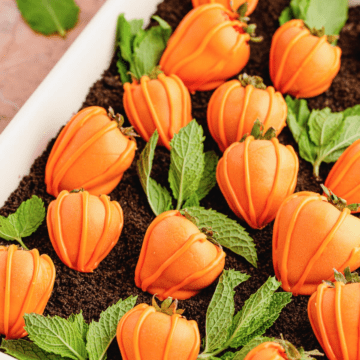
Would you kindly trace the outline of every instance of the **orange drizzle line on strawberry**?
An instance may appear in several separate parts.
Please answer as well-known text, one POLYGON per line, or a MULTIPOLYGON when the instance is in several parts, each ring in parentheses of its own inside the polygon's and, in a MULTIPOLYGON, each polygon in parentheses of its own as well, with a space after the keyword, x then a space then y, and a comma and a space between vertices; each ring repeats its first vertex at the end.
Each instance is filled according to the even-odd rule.
MULTIPOLYGON (((89 193, 84 191, 85 192, 80 192, 80 195, 82 199, 82 226, 81 237, 79 245, 79 247, 77 255, 77 268, 83 271, 85 266, 85 259, 86 251, 88 236, 88 219, 89 197, 89 193)), ((60 222, 61 220, 59 217, 58 221, 60 222)))
POLYGON ((105 195, 101 195, 100 198, 104 205, 105 211, 105 218, 103 232, 98 242, 95 247, 95 251, 93 253, 86 266, 86 271, 90 271, 98 266, 98 265, 109 253, 117 242, 122 230, 123 226, 123 212, 121 207, 118 202, 114 201, 110 202, 109 197, 105 195), (112 218, 111 204, 115 205, 119 213, 120 217, 119 227, 117 230, 117 234, 111 244, 105 249, 103 244, 105 243, 109 231, 112 218))
MULTIPOLYGON (((135 273, 135 282, 138 287, 145 291, 159 278, 166 268, 170 266, 193 245, 197 241, 203 242, 207 241, 205 234, 199 233, 191 235, 181 248, 176 251, 171 257, 164 262, 154 274, 142 281, 141 282, 140 275, 145 259, 148 245, 151 234, 154 228, 165 218, 173 216, 179 216, 179 211, 175 210, 164 214, 164 213, 158 216, 152 223, 148 229, 145 236, 138 264, 135 273)), ((168 289, 164 289, 160 294, 158 291, 158 297, 166 298, 190 283, 194 282, 213 270, 221 261, 225 257, 225 253, 216 245, 217 255, 215 259, 202 269, 187 277, 180 283, 168 289)))
POLYGON ((335 292, 336 290, 335 299, 336 322, 337 326, 338 334, 340 340, 340 344, 343 357, 344 360, 349 360, 349 356, 345 337, 342 319, 341 307, 341 303, 342 287, 345 286, 344 284, 337 282, 335 284, 335 292))
MULTIPOLYGON (((67 125, 67 129, 60 134, 56 141, 49 157, 45 177, 45 182, 47 185, 47 192, 52 194, 55 190, 54 187, 53 174, 54 168, 62 153, 72 139, 76 133, 91 117, 102 113, 106 115, 105 109, 93 106, 82 110, 76 115, 70 121, 67 125), (72 123, 76 122, 79 116, 81 116, 84 112, 88 114, 70 130, 69 129, 72 123)), ((56 188, 56 196, 58 195, 58 191, 56 188)))
MULTIPOLYGON (((312 58, 315 53, 321 46, 327 42, 327 36, 325 35, 321 37, 306 57, 298 69, 282 87, 280 87, 280 83, 287 60, 290 52, 297 42, 304 37, 308 36, 310 33, 308 29, 304 29, 296 35, 289 43, 283 54, 274 82, 275 87, 283 93, 286 93, 298 77, 304 68, 312 58)), ((333 67, 328 72, 323 75, 322 79, 313 86, 307 89, 302 89, 295 95, 298 97, 303 97, 303 94, 313 92, 322 87, 326 86, 336 73, 339 66, 338 60, 341 55, 341 50, 335 46, 336 58, 333 67)), ((296 27, 302 28, 303 24, 302 20, 293 20, 282 26, 278 32, 274 36, 272 50, 270 54, 270 63, 274 64, 275 49, 278 40, 281 35, 295 24, 296 27)), ((271 77, 274 78, 273 76, 274 66, 270 66, 271 77)))
POLYGON ((238 126, 236 138, 240 140, 244 132, 244 127, 246 111, 248 107, 250 100, 251 95, 254 89, 254 87, 252 86, 246 86, 245 90, 245 94, 243 108, 238 126))
MULTIPOLYGON (((346 164, 342 170, 338 173, 336 178, 334 178, 337 171, 338 171, 342 164, 340 161, 337 161, 331 170, 326 180, 325 185, 327 187, 331 186, 332 191, 336 194, 336 190, 337 185, 341 182, 346 174, 349 170, 356 162, 360 157, 360 150, 357 153, 346 161, 346 164), (331 185, 327 185, 331 183, 331 185)), ((341 197, 346 199, 348 197, 359 191, 360 187, 360 184, 350 190, 346 193, 341 195, 341 197)), ((350 146, 346 149, 342 156, 342 159, 345 159, 349 152, 353 150, 356 145, 360 144, 360 139, 356 141, 350 146)))
MULTIPOLYGON (((194 10, 187 19, 186 26, 184 25, 180 26, 174 34, 173 39, 169 42, 166 50, 164 53, 160 62, 161 67, 167 60, 173 50, 177 47, 178 43, 193 23, 199 17, 206 12, 215 9, 219 9, 229 15, 230 19, 233 15, 232 12, 225 9, 222 5, 214 3, 205 7, 199 7, 194 10)), ((170 73, 177 73, 182 68, 198 57, 203 53, 211 39, 218 32, 227 27, 238 26, 240 22, 237 20, 233 21, 225 21, 213 27, 211 31, 209 31, 195 52, 173 65, 167 72, 170 73)), ((227 61, 224 59, 215 64, 210 72, 208 72, 206 78, 195 80, 187 86, 191 89, 196 89, 208 81, 212 79, 212 73, 216 74, 226 67, 227 61)), ((240 34, 239 32, 238 38, 233 47, 229 52, 229 54, 233 54, 242 46, 244 42, 250 40, 250 35, 246 33, 240 34)))
POLYGON ((11 274, 13 255, 17 248, 15 245, 11 245, 8 249, 6 268, 6 274, 4 302, 4 331, 6 336, 6 340, 8 338, 9 330, 10 305, 11 279, 11 274))

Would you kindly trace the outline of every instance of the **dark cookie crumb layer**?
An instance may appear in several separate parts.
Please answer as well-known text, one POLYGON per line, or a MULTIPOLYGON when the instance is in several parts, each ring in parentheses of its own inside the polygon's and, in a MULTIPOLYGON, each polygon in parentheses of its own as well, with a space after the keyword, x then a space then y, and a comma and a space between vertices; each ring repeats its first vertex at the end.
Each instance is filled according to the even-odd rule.
MULTIPOLYGON (((145 231, 154 217, 147 202, 136 173, 136 160, 125 174, 120 184, 111 194, 111 199, 119 201, 124 211, 125 223, 123 232, 118 243, 108 256, 92 274, 86 274, 74 271, 62 264, 52 247, 48 236, 45 221, 36 233, 24 240, 29 248, 38 248, 41 254, 46 253, 54 260, 57 274, 54 290, 44 314, 66 317, 73 313, 77 313, 82 309, 86 320, 98 319, 100 313, 120 298, 125 298, 131 295, 139 295, 138 302, 151 302, 151 296, 135 287, 134 280, 134 273, 145 231)), ((332 86, 326 93, 309 100, 310 108, 321 108, 328 106, 334 111, 340 111, 346 108, 360 103, 360 48, 354 44, 359 43, 360 25, 360 7, 350 10, 349 19, 341 34, 339 44, 343 52, 341 69, 332 86)), ((271 248, 273 223, 260 231, 253 230, 244 224, 256 242, 259 260, 257 270, 239 256, 227 251, 226 269, 230 268, 245 271, 251 275, 251 279, 238 287, 235 298, 237 312, 241 307, 245 300, 263 284, 269 276, 273 276, 271 248)), ((261 44, 251 44, 251 59, 244 70, 249 74, 263 76, 266 85, 271 85, 268 69, 268 62, 271 39, 278 26, 278 19, 281 12, 288 4, 290 0, 261 0, 256 10, 251 17, 251 22, 258 24, 257 33, 265 38, 261 44)), ((307 296, 298 296, 288 305, 267 335, 278 337, 282 334, 296 345, 303 346, 308 350, 320 347, 313 333, 307 317, 307 296)), ((24 177, 19 186, 0 210, 1 215, 6 216, 16 210, 20 203, 35 194, 43 199, 47 207, 53 197, 47 194, 44 182, 44 172, 47 159, 54 140, 46 150, 34 163, 28 176, 24 177)), ((83 107, 94 105, 106 107, 112 106, 116 112, 124 113, 122 102, 123 91, 116 68, 116 59, 114 58, 110 67, 90 90, 83 107)), ((184 308, 186 317, 198 321, 202 337, 204 336, 206 310, 215 288, 215 283, 190 300, 180 302, 180 308, 184 308)), ((191 0, 166 0, 158 6, 157 14, 170 23, 173 29, 191 8, 191 0)), ((193 106, 193 115, 204 128, 206 136, 205 150, 213 149, 221 156, 206 127, 206 106, 212 92, 199 92, 192 96, 193 106)), ((313 178, 311 165, 300 159, 300 170, 296 191, 306 190, 319 192, 319 183, 313 178)), ((224 199, 218 187, 215 187, 202 203, 205 207, 214 209, 236 219, 224 199)), ((164 171, 169 166, 169 155, 167 149, 157 148, 152 176, 166 186, 164 171)), ((297 147, 288 129, 284 129, 279 139, 283 143, 297 147)), ((108 351, 108 360, 121 359, 116 341, 115 340, 108 351)), ((321 176, 325 179, 332 165, 322 165, 321 176)), ((139 139, 137 156, 145 145, 144 141, 139 139)), ((5 240, 0 244, 9 244, 5 240)))

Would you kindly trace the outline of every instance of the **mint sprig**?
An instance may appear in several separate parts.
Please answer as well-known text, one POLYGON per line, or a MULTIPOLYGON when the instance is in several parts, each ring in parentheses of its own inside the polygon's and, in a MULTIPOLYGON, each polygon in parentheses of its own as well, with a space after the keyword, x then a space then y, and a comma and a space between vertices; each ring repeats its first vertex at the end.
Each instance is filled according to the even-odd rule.
POLYGON ((105 360, 107 351, 111 343, 115 338, 117 326, 122 316, 133 308, 138 297, 131 296, 124 300, 120 300, 115 304, 111 306, 100 314, 100 318, 98 322, 92 321, 89 326, 85 321, 81 311, 79 314, 73 314, 67 319, 56 316, 52 317, 48 316, 47 317, 37 314, 24 314, 25 329, 28 333, 29 337, 32 342, 21 339, 20 340, 2 341, 0 348, 10 355, 14 356, 20 360, 41 360, 45 359, 56 360, 61 359, 88 360, 105 360))
POLYGON ((262 342, 263 338, 259 338, 275 321, 279 316, 281 311, 291 300, 292 293, 275 293, 281 284, 274 277, 270 277, 245 303, 242 309, 234 316, 234 293, 233 289, 241 282, 245 280, 244 275, 237 271, 231 270, 229 271, 224 271, 220 279, 215 292, 208 309, 206 321, 206 336, 204 342, 204 350, 198 357, 198 359, 219 359, 216 357, 230 347, 236 349, 242 345, 245 349, 240 353, 233 353, 229 352, 224 354, 220 359, 240 359, 244 357, 244 353, 249 351, 253 347, 262 342), (212 311, 221 308, 222 306, 223 311, 212 311), (214 329, 213 324, 217 325, 214 329))
POLYGON ((0 237, 6 240, 11 241, 15 241, 19 242, 24 249, 28 249, 23 242, 21 238, 29 236, 36 231, 43 221, 45 217, 45 210, 43 201, 34 194, 31 198, 21 203, 21 204, 14 214, 10 214, 7 218, 0 216, 0 237))
POLYGON ((229 249, 235 253, 243 257, 256 268, 257 266, 257 257, 256 248, 253 240, 243 227, 238 224, 235 220, 229 219, 226 215, 219 213, 214 210, 201 207, 187 207, 186 210, 189 214, 198 220, 199 224, 199 228, 208 227, 214 232, 213 238, 221 245, 229 249))
POLYGON ((24 19, 32 29, 45 35, 49 35, 54 33, 58 33, 64 38, 66 34, 66 31, 74 27, 78 20, 79 8, 73 0, 49 1, 51 0, 16 0, 19 9, 24 19))
POLYGON ((89 326, 89 330, 86 338, 87 342, 86 347, 90 360, 105 360, 107 350, 114 338, 115 338, 117 326, 123 315, 134 307, 138 296, 131 296, 124 300, 124 301, 120 299, 117 303, 109 307, 108 309, 101 313, 100 318, 98 322, 93 321, 89 326))
POLYGON ((159 23, 159 26, 154 26, 147 30, 142 29, 143 24, 143 20, 135 20, 127 21, 122 13, 118 18, 117 31, 118 58, 117 65, 122 83, 131 82, 132 76, 138 80, 144 75, 153 76, 159 73, 153 70, 157 67, 168 40, 172 32, 171 27, 164 20, 157 16, 151 17, 159 23))
POLYGON ((343 112, 333 113, 328 107, 321 110, 309 110, 306 100, 301 100, 293 99, 287 95, 286 100, 288 107, 288 113, 287 122, 296 142, 298 143, 300 156, 313 165, 313 172, 315 177, 319 179, 319 170, 322 162, 330 163, 336 161, 346 149, 349 146, 355 141, 360 138, 360 107, 356 106, 348 109, 343 112))
POLYGON ((155 180, 150 177, 156 145, 158 141, 159 135, 156 129, 149 141, 140 155, 137 164, 137 169, 139 178, 142 186, 145 192, 150 206, 154 214, 158 215, 165 211, 172 209, 172 199, 170 194, 168 190, 160 185, 155 180))
POLYGON ((320 29, 324 26, 326 35, 338 35, 348 19, 348 0, 291 0, 290 6, 284 9, 279 19, 280 25, 282 25, 286 22, 294 18, 304 20, 308 27, 320 29))
MULTIPOLYGON (((204 139, 202 127, 194 120, 178 132, 171 141, 170 160, 170 168, 168 178, 173 195, 177 202, 176 209, 188 210, 189 214, 197 219, 199 229, 208 228, 213 234, 213 238, 216 242, 242 256, 256 268, 257 258, 255 245, 252 239, 242 226, 235 221, 230 219, 214 210, 207 210, 199 206, 201 200, 209 193, 216 183, 216 170, 218 158, 213 151, 205 152, 203 143, 204 139)), ((147 196, 149 204, 155 215, 159 215, 163 212, 173 208, 173 200, 168 190, 150 177, 155 150, 158 139, 158 134, 156 130, 142 152, 137 163, 137 169, 141 184, 147 196)))

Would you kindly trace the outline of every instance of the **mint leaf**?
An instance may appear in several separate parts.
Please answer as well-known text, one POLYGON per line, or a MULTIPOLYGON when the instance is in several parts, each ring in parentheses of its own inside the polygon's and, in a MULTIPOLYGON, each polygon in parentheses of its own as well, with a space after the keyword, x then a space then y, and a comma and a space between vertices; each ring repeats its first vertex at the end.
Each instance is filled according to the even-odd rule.
POLYGON ((204 163, 204 170, 201 177, 198 189, 196 191, 197 198, 199 201, 206 197, 206 196, 216 184, 216 170, 218 162, 218 157, 214 151, 205 152, 204 163))
POLYGON ((279 18, 279 20, 280 26, 289 21, 292 19, 293 19, 292 12, 290 7, 286 7, 282 12, 279 18))
POLYGON ((66 34, 66 31, 74 27, 78 20, 79 8, 73 0, 63 0, 59 1, 43 0, 16 0, 19 9, 23 17, 28 24, 34 31, 39 32, 45 35, 49 35, 58 32, 63 38, 66 34))
POLYGON ((249 279, 249 275, 233 270, 224 270, 220 278, 214 294, 208 307, 206 317, 206 339, 204 352, 212 352, 220 348, 227 341, 229 327, 231 326, 233 317, 235 311, 234 296, 235 293, 234 288, 238 286, 241 283, 249 279))
POLYGON ((331 141, 339 137, 344 125, 343 120, 343 113, 331 113, 331 108, 325 108, 321 110, 314 110, 312 111, 308 121, 309 131, 309 135, 311 140, 316 146, 320 147, 327 144, 331 141))
POLYGON ((33 313, 33 314, 24 314, 25 324, 26 324, 25 329, 28 333, 30 339, 38 346, 45 351, 75 360, 87 360, 87 353, 82 335, 78 332, 77 327, 71 322, 57 316, 52 317, 48 316, 48 317, 33 313))
POLYGON ((116 303, 101 313, 100 318, 98 322, 93 321, 90 325, 87 335, 87 343, 86 348, 88 352, 90 360, 105 360, 107 350, 114 338, 115 338, 117 326, 120 320, 124 314, 132 309, 135 305, 137 297, 131 296, 124 300, 120 300, 116 303))
POLYGON ((181 209, 183 202, 194 194, 199 187, 200 182, 204 169, 205 157, 203 151, 203 142, 205 138, 203 135, 203 128, 193 119, 187 126, 180 129, 170 142, 171 149, 170 156, 169 182, 173 193, 174 198, 178 200, 176 210, 181 209))
POLYGON ((36 196, 34 194, 31 198, 21 203, 21 204, 15 213, 11 214, 6 218, 0 215, 0 237, 6 240, 10 241, 15 240, 19 242, 23 248, 27 249, 21 238, 29 236, 36 231, 43 221, 45 217, 45 210, 43 200, 36 196))
POLYGON ((254 266, 257 267, 257 257, 256 248, 253 240, 243 227, 239 225, 236 221, 230 219, 225 215, 217 212, 211 209, 207 210, 201 207, 190 207, 186 209, 190 215, 196 217, 199 221, 199 227, 211 227, 214 232, 214 238, 218 243, 243 257, 254 266))
POLYGON ((200 206, 200 202, 195 192, 191 197, 186 200, 183 206, 184 209, 190 207, 196 207, 200 206))
POLYGON ((286 101, 288 108, 287 123, 291 131, 296 142, 299 142, 300 137, 303 132, 306 131, 307 124, 310 116, 310 111, 307 105, 307 101, 303 99, 299 100, 297 99, 293 99, 288 94, 286 97, 286 101))
POLYGON ((279 19, 281 25, 293 18, 302 19, 311 28, 321 29, 323 26, 325 30, 326 35, 338 35, 348 19, 348 0, 292 0, 289 7, 284 10, 279 19))
POLYGON ((221 356, 220 359, 221 360, 233 360, 235 356, 235 353, 231 352, 227 352, 221 356))
POLYGON ((21 339, 15 340, 8 340, 2 339, 0 349, 4 350, 6 354, 10 355, 20 360, 54 360, 69 359, 57 355, 46 352, 36 345, 35 343, 21 339))
POLYGON ((128 22, 122 14, 118 17, 117 32, 117 41, 119 49, 118 54, 119 59, 117 63, 118 70, 120 74, 122 82, 131 82, 131 78, 128 72, 130 72, 133 76, 139 80, 144 75, 151 75, 154 69, 157 67, 168 40, 172 32, 171 28, 166 21, 157 16, 152 17, 160 24, 158 26, 154 26, 146 30, 142 29, 143 24, 142 20, 133 20, 128 22))
POLYGON ((345 24, 347 20, 348 16, 348 0, 310 0, 307 9, 306 14, 304 18, 302 18, 310 28, 316 27, 318 29, 325 28, 326 35, 338 35, 345 24))
POLYGON ((281 283, 276 280, 275 277, 270 277, 265 284, 260 287, 256 293, 251 295, 249 299, 245 303, 242 309, 234 317, 230 332, 229 346, 233 348, 237 348, 246 344, 254 333, 258 336, 257 330, 263 327, 265 321, 270 317, 274 316, 271 312, 270 306, 273 302, 274 292, 280 287, 281 283))
POLYGON ((85 343, 86 341, 86 337, 89 327, 89 326, 85 321, 81 310, 79 314, 72 314, 68 319, 69 322, 73 323, 73 324, 81 335, 85 343))
POLYGON ((150 206, 155 215, 158 215, 165 211, 172 209, 172 199, 170 194, 167 189, 163 187, 150 177, 153 161, 155 150, 158 140, 159 135, 156 129, 149 141, 140 155, 137 164, 137 169, 141 184, 145 192, 150 206))
POLYGON ((355 105, 354 107, 348 108, 344 111, 343 112, 344 118, 351 116, 359 115, 360 117, 360 105, 355 105))
POLYGON ((244 360, 248 353, 256 347, 261 344, 265 342, 271 342, 275 340, 275 338, 263 337, 255 337, 238 352, 237 352, 233 358, 233 360, 244 360))

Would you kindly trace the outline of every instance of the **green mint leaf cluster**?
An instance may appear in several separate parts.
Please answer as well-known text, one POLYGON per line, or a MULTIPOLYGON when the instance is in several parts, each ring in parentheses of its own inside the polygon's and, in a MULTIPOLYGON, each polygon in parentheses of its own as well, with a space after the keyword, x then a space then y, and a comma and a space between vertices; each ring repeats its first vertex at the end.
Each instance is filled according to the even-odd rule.
POLYGON ((19 9, 23 17, 30 27, 35 31, 47 35, 58 33, 63 37, 66 35, 66 31, 74 27, 78 20, 79 8, 73 0, 63 0, 59 1, 43 0, 16 0, 19 9))
POLYGON ((156 129, 154 133, 142 152, 137 163, 137 168, 140 181, 143 188, 145 192, 150 206, 154 214, 158 215, 165 211, 172 209, 172 198, 168 190, 160 185, 155 180, 150 177, 156 145, 158 141, 159 135, 156 129))
POLYGON ((117 303, 113 305, 103 312, 101 314, 98 322, 93 321, 89 326, 89 330, 86 337, 87 341, 86 347, 90 360, 105 360, 107 350, 114 338, 115 338, 117 326, 120 320, 124 314, 132 309, 135 305, 137 297, 131 296, 124 300, 124 301, 120 299, 117 303))
POLYGON ((119 59, 117 63, 118 70, 121 78, 122 83, 131 82, 131 78, 130 74, 139 80, 143 75, 151 75, 156 67, 157 67, 168 40, 172 32, 171 27, 163 20, 157 16, 152 17, 160 24, 158 26, 154 26, 147 30, 142 29, 143 20, 136 20, 127 21, 122 13, 118 18, 117 29, 117 35, 118 55, 119 59))
POLYGON ((360 138, 360 108, 358 105, 343 112, 333 113, 327 108, 309 111, 306 100, 293 99, 287 95, 286 100, 288 107, 288 112, 287 123, 299 147, 299 153, 302 158, 312 164, 314 176, 318 178, 320 166, 322 162, 330 163, 336 161, 346 149, 349 146, 355 141, 360 138))
MULTIPOLYGON (((205 197, 216 184, 216 169, 218 158, 213 151, 205 152, 203 143, 204 139, 202 127, 194 120, 185 127, 179 130, 171 141, 170 164, 168 179, 173 196, 177 201, 176 209, 181 209, 185 203, 186 206, 198 206, 200 201, 205 197)), ((143 188, 146 194, 151 208, 156 216, 167 210, 173 209, 173 200, 169 191, 154 180, 150 176, 156 145, 158 141, 158 132, 156 130, 140 155, 137 165, 138 174, 143 188)))
POLYGON ((348 0, 291 0, 290 6, 284 9, 279 19, 280 25, 282 25, 286 22, 294 18, 303 20, 309 28, 313 28, 320 29, 324 26, 326 35, 338 35, 348 19, 348 0))
POLYGON ((245 303, 242 309, 234 316, 234 288, 247 279, 247 275, 241 273, 233 270, 225 270, 220 278, 219 282, 208 309, 206 320, 206 336, 204 342, 204 351, 198 357, 198 359, 220 359, 215 357, 230 347, 235 349, 243 347, 240 351, 236 353, 228 352, 221 356, 221 359, 226 360, 234 359, 238 360, 243 359, 250 350, 265 341, 270 341, 270 339, 261 337, 265 332, 276 320, 279 316, 282 310, 291 300, 292 293, 275 292, 281 284, 274 277, 270 277, 245 303))
MULTIPOLYGON (((217 155, 212 151, 204 152, 204 139, 202 127, 194 120, 178 132, 171 141, 170 164, 168 179, 173 196, 177 201, 176 209, 186 209, 190 215, 194 217, 198 223, 199 228, 211 228, 214 232, 213 238, 221 245, 242 256, 256 268, 257 258, 255 245, 252 239, 242 226, 235 221, 230 219, 214 210, 207 210, 199 206, 201 201, 216 184, 216 169, 218 161, 217 155)), ((150 177, 156 145, 159 137, 156 130, 142 152, 137 163, 137 169, 141 184, 146 194, 150 207, 156 216, 173 208, 173 199, 168 190, 150 177)))
POLYGON ((6 218, 0 215, 0 237, 6 240, 11 241, 18 241, 23 248, 27 249, 21 238, 29 236, 36 231, 43 221, 45 217, 45 210, 43 200, 36 196, 34 194, 31 198, 23 202, 16 211, 15 213, 11 214, 6 218))
POLYGON ((105 360, 107 355, 107 350, 115 337, 118 324, 123 315, 134 307, 137 297, 130 296, 124 301, 120 299, 117 303, 111 306, 100 314, 100 318, 98 322, 92 321, 90 325, 86 323, 81 312, 66 319, 57 316, 51 317, 47 317, 37 314, 24 314, 25 329, 28 333, 29 338, 32 342, 27 341, 22 339, 18 340, 3 340, 0 347, 8 354, 13 356, 21 360, 41 360, 45 359, 54 360, 62 359, 85 360, 105 360))
POLYGON ((187 207, 186 209, 188 213, 199 221, 199 228, 207 227, 211 228, 214 232, 213 238, 221 245, 229 249, 235 253, 243 257, 256 268, 257 266, 257 257, 256 248, 253 240, 242 226, 241 226, 234 220, 230 219, 225 215, 217 212, 211 209, 206 210, 204 207, 187 207))

